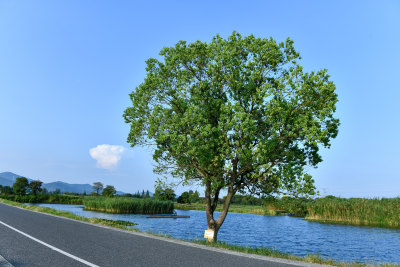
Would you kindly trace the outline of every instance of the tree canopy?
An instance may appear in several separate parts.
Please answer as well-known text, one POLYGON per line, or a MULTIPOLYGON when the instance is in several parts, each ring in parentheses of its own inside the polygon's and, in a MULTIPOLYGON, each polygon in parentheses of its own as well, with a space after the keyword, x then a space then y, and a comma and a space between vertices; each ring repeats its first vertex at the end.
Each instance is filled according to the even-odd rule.
POLYGON ((155 198, 162 201, 172 201, 175 199, 176 195, 173 189, 168 185, 164 182, 159 179, 156 182, 155 186, 155 190, 154 197, 155 198))
POLYGON ((21 196, 26 194, 26 190, 28 189, 29 183, 27 179, 28 178, 22 177, 18 177, 17 179, 16 177, 16 181, 13 185, 13 190, 16 195, 20 195, 21 196))
POLYGON ((99 195, 99 194, 103 189, 103 184, 100 182, 94 182, 92 186, 92 187, 96 192, 97 195, 99 195))
POLYGON ((330 140, 338 134, 339 119, 333 117, 337 97, 334 85, 325 69, 307 73, 299 63, 300 57, 289 38, 284 42, 278 43, 272 38, 257 38, 252 35, 243 37, 236 31, 226 39, 216 35, 210 43, 198 41, 191 43, 180 41, 173 47, 166 47, 159 52, 161 59, 151 58, 146 61, 147 78, 130 94, 133 106, 126 109, 124 115, 125 121, 131 126, 127 141, 133 145, 151 145, 154 149, 153 158, 156 163, 155 173, 169 174, 186 182, 200 182, 206 187, 205 193, 208 227, 217 231, 225 219, 232 196, 237 193, 278 194, 314 194, 313 178, 304 171, 306 165, 315 167, 322 161, 319 151, 320 146, 330 147, 330 140), (213 216, 222 189, 228 192, 220 217, 216 221, 213 216))
POLYGON ((42 191, 43 189, 41 187, 43 183, 39 180, 34 180, 29 183, 29 188, 30 188, 33 195, 36 195, 37 193, 42 191))
POLYGON ((198 191, 193 192, 193 190, 189 190, 188 192, 186 191, 181 194, 182 195, 177 198, 177 202, 180 203, 190 204, 196 202, 198 202, 200 199, 200 195, 198 191))
POLYGON ((116 190, 114 186, 110 185, 107 185, 103 190, 102 195, 103 193, 103 196, 109 197, 113 197, 114 195, 115 193, 116 195, 116 190))

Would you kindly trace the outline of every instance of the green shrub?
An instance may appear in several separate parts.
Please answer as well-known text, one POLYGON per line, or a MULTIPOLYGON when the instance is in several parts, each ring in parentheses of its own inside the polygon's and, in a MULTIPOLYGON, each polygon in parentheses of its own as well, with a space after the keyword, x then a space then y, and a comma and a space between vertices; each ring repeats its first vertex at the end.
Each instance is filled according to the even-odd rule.
POLYGON ((272 198, 266 199, 264 204, 269 210, 273 210, 277 213, 289 213, 299 217, 305 217, 307 214, 307 210, 308 204, 312 202, 313 200, 311 199, 305 198, 283 197, 279 199, 277 198, 272 198))

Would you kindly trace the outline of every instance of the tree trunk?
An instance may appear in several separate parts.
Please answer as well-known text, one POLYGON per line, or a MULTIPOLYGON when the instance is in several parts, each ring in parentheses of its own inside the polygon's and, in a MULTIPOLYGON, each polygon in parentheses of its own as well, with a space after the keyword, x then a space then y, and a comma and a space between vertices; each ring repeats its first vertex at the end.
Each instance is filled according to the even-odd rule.
POLYGON ((214 205, 212 205, 211 200, 211 182, 207 180, 206 185, 205 197, 206 203, 206 211, 207 229, 209 230, 213 230, 214 232, 214 238, 212 239, 208 239, 208 242, 216 242, 217 238, 217 234, 218 230, 216 228, 214 217, 214 205))
MULTIPOLYGON (((209 239, 208 238, 208 242, 212 242, 213 243, 217 242, 217 240, 218 232, 224 221, 227 215, 232 197, 234 194, 232 186, 228 188, 228 193, 226 198, 220 215, 216 221, 214 218, 214 213, 216 206, 217 205, 212 205, 211 200, 211 186, 210 182, 206 182, 206 190, 205 194, 206 204, 206 208, 207 226, 208 230, 213 230, 214 232, 214 237, 209 239)), ((215 200, 214 198, 214 201, 218 201, 218 197, 217 195, 215 200)))

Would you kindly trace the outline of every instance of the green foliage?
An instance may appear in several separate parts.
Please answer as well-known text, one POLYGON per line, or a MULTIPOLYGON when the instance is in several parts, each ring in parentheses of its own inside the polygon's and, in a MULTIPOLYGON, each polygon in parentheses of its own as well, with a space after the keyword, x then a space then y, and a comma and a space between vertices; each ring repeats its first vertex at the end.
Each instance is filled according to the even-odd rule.
POLYGON ((90 210, 106 212, 111 213, 124 213, 147 214, 170 214, 174 211, 174 206, 172 202, 166 201, 161 201, 150 199, 125 198, 121 197, 115 198, 93 197, 89 197, 84 199, 85 210, 90 210))
POLYGON ((318 144, 329 147, 329 140, 337 136, 339 121, 333 117, 337 100, 335 86, 325 70, 305 74, 302 67, 296 62, 300 57, 293 47, 293 42, 289 39, 284 43, 277 43, 272 38, 268 39, 256 38, 252 35, 244 37, 235 32, 226 40, 217 35, 210 44, 199 41, 189 44, 182 40, 173 47, 166 47, 160 52, 163 62, 153 58, 147 60, 147 78, 130 95, 133 105, 125 110, 124 117, 126 122, 132 126, 127 141, 133 145, 155 143, 156 149, 153 156, 158 165, 156 171, 195 181, 211 180, 215 188, 226 187, 231 183, 235 191, 249 189, 266 193, 282 190, 290 192, 302 189, 309 193, 313 193, 312 180, 309 176, 304 176, 303 167, 308 164, 315 167, 321 160, 318 151, 318 144))
POLYGON ((57 194, 55 195, 61 194, 61 190, 58 188, 55 189, 55 190, 50 193, 53 194, 57 194))
POLYGON ((13 188, 9 186, 1 186, 0 191, 0 193, 4 195, 8 195, 13 193, 13 188))
POLYGON ((82 197, 74 196, 63 195, 49 194, 39 194, 35 195, 31 194, 27 195, 12 195, 8 194, 10 195, 1 195, 0 197, 8 200, 23 203, 42 203, 63 204, 83 204, 83 199, 82 197))
POLYGON ((18 195, 21 196, 25 195, 28 188, 29 184, 28 180, 24 177, 18 177, 20 178, 16 178, 16 182, 13 185, 13 192, 18 195))
MULTIPOLYGON (((249 205, 231 204, 229 208, 229 212, 238 213, 256 214, 259 215, 270 215, 267 210, 265 210, 263 206, 253 205, 249 205)), ((195 203, 187 204, 179 203, 175 203, 174 205, 176 210, 201 210, 205 211, 206 207, 204 203, 195 203)), ((222 211, 222 206, 218 206, 215 211, 222 211)))
POLYGON ((146 193, 143 189, 141 194, 139 191, 139 189, 136 193, 132 194, 124 194, 123 196, 127 197, 142 198, 150 198, 150 194, 149 190, 146 191, 146 193))
POLYGON ((92 188, 93 186, 93 188, 96 192, 96 193, 98 196, 103 188, 103 184, 100 182, 94 182, 92 188))
MULTIPOLYGON (((243 195, 237 194, 232 197, 231 202, 232 204, 249 205, 261 205, 263 204, 263 200, 259 198, 249 195, 243 195)), ((224 203, 226 198, 226 196, 224 196, 221 201, 221 203, 224 203)))
POLYGON ((117 220, 100 219, 98 219, 102 221, 107 225, 114 226, 115 228, 116 224, 118 226, 134 226, 138 224, 129 221, 117 220))
POLYGON ((311 220, 315 220, 325 222, 360 225, 376 226, 381 227, 396 228, 400 228, 400 198, 365 199, 363 198, 352 198, 348 199, 332 197, 323 198, 317 199, 309 204, 307 208, 308 212, 306 219, 311 220))
POLYGON ((159 179, 158 178, 155 185, 155 189, 154 198, 159 200, 162 201, 172 201, 175 199, 176 195, 173 189, 168 185, 164 182, 159 179))
POLYGON ((43 182, 42 182, 38 180, 34 180, 29 183, 29 187, 31 190, 32 194, 36 195, 37 193, 42 191, 41 185, 42 187, 43 182))
POLYGON ((199 41, 188 44, 182 40, 173 47, 165 47, 160 53, 162 60, 151 58, 146 61, 147 78, 130 94, 132 105, 124 111, 125 122, 131 126, 127 141, 133 145, 154 145, 155 172, 182 179, 184 183, 202 183, 206 187, 207 222, 209 228, 217 231, 225 219, 232 196, 237 193, 264 194, 277 194, 284 193, 296 196, 315 195, 314 179, 304 171, 306 165, 316 167, 322 160, 318 152, 320 147, 330 147, 330 140, 338 135, 339 120, 333 117, 337 100, 334 83, 330 80, 326 70, 306 73, 298 62, 300 55, 294 48, 292 39, 278 44, 273 38, 257 38, 252 35, 243 37, 236 31, 226 39, 216 35, 209 44, 199 41), (216 221, 213 216, 220 193, 225 188, 228 192, 223 212, 216 221))
POLYGON ((113 197, 116 192, 116 188, 115 190, 114 186, 110 185, 107 185, 103 190, 102 195, 106 197, 113 197))
POLYGON ((273 210, 276 214, 285 213, 289 213, 299 217, 305 217, 307 214, 307 208, 309 203, 313 202, 313 200, 308 198, 283 197, 281 198, 268 198, 264 200, 264 204, 269 210, 273 210))
POLYGON ((184 192, 177 198, 177 202, 179 203, 183 203, 190 204, 194 202, 198 202, 200 199, 200 195, 198 191, 197 190, 194 192, 191 190, 187 191, 189 192, 184 192))
POLYGON ((191 204, 190 197, 189 198, 189 193, 187 192, 183 192, 177 199, 177 203, 182 203, 191 204))

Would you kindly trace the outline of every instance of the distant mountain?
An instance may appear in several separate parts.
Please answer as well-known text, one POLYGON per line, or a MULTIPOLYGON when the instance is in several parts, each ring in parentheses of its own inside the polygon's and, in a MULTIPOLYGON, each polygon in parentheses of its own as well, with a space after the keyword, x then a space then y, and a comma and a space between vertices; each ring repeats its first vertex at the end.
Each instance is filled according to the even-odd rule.
POLYGON ((7 186, 12 186, 13 182, 10 180, 6 178, 2 177, 0 177, 0 185, 7 186))
MULTIPOLYGON (((88 184, 71 184, 60 181, 56 181, 58 182, 44 183, 41 187, 46 189, 50 192, 59 189, 61 193, 65 192, 82 193, 86 192, 88 195, 90 192, 94 192, 92 185, 88 184)), ((4 173, 0 173, 0 185, 7 186, 12 186, 15 182, 17 177, 22 177, 21 175, 15 174, 11 172, 2 172, 4 173)), ((118 191, 117 190, 117 194, 125 194, 124 192, 118 191)), ((27 178, 29 182, 33 180, 32 179, 28 178, 27 178)))
POLYGON ((22 177, 20 175, 12 173, 13 172, 2 172, 1 174, 0 172, 0 177, 5 178, 9 180, 14 181, 17 179, 15 178, 22 177))
MULTIPOLYGON (((18 177, 22 177, 21 175, 15 174, 11 172, 4 172, 0 173, 0 185, 7 186, 12 186, 18 177)), ((29 182, 33 179, 31 179, 27 178, 29 182)))
POLYGON ((91 185, 89 184, 71 184, 60 181, 56 181, 58 182, 44 183, 42 187, 47 189, 49 192, 54 191, 58 189, 62 192, 66 192, 83 193, 85 192, 89 194, 90 192, 94 191, 91 185))

